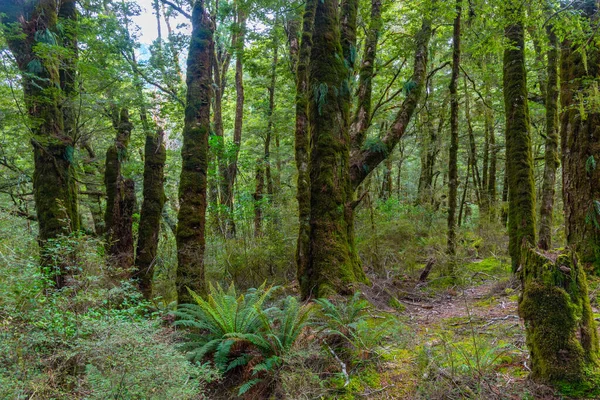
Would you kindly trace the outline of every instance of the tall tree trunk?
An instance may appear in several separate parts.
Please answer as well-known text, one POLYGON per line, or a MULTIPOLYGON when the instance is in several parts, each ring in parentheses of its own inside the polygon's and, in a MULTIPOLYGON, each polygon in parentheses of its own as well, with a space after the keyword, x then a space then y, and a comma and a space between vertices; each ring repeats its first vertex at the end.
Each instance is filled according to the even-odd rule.
POLYGON ((107 199, 105 215, 105 225, 107 237, 107 252, 112 266, 119 269, 130 268, 134 262, 134 253, 132 227, 132 218, 135 205, 135 193, 133 180, 124 178, 122 174, 122 163, 128 159, 127 152, 133 126, 129 118, 129 112, 125 107, 120 110, 114 106, 111 115, 113 126, 116 131, 116 137, 114 145, 110 146, 107 151, 105 165, 105 184, 107 199))
MULTIPOLYGON (((270 83, 268 88, 269 100, 267 131, 265 139, 264 166, 264 171, 267 188, 267 192, 269 196, 273 196, 274 192, 274 184, 271 169, 271 160, 270 147, 274 124, 275 93, 277 73, 276 69, 278 61, 278 46, 277 33, 273 31, 273 57, 272 61, 270 83)), ((277 17, 275 21, 277 22, 277 17)))
POLYGON ((192 300, 187 287, 203 295, 206 291, 206 287, 204 275, 205 223, 207 203, 208 140, 210 129, 211 76, 211 53, 213 49, 213 26, 209 16, 205 9, 203 0, 198 0, 194 3, 192 15, 192 31, 187 62, 186 86, 187 90, 182 152, 182 169, 179 188, 179 200, 180 204, 176 237, 178 258, 176 285, 179 303, 186 303, 192 300))
POLYGON ((508 213, 509 251, 512 262, 512 271, 516 272, 520 263, 521 249, 524 242, 534 245, 536 236, 535 211, 535 190, 533 174, 533 162, 529 121, 527 82, 527 74, 525 65, 524 18, 523 4, 516 0, 511 0, 506 6, 506 15, 508 22, 505 28, 505 35, 507 42, 504 52, 504 66, 503 81, 506 122, 506 146, 509 212, 508 213))
MULTIPOLYGON (((595 44, 596 38, 590 37, 583 49, 579 38, 575 40, 567 37, 562 44, 560 73, 561 91, 561 128, 563 187, 563 197, 567 243, 575 249, 585 265, 598 271, 600 270, 600 183, 600 169, 597 165, 600 160, 600 113, 595 105, 598 95, 597 80, 600 75, 600 52, 595 44)), ((578 8, 587 19, 592 31, 596 36, 597 13, 598 9, 594 1, 586 1, 578 4, 578 8)))
POLYGON ((79 229, 79 221, 75 172, 73 164, 74 144, 73 137, 65 133, 62 113, 60 107, 63 95, 62 91, 52 89, 61 87, 60 74, 60 60, 37 52, 37 43, 56 44, 57 22, 57 2, 53 0, 42 0, 26 2, 24 6, 21 1, 9 0, 0 4, 0 11, 6 40, 22 74, 25 103, 29 115, 34 153, 34 172, 33 179, 34 197, 39 228, 39 242, 41 250, 41 263, 44 271, 50 270, 57 288, 61 288, 67 284, 69 272, 62 260, 54 260, 46 250, 48 240, 79 229))
POLYGON ((154 266, 157 254, 160 228, 160 222, 164 205, 166 198, 164 190, 164 168, 166 160, 166 149, 164 143, 164 132, 159 128, 155 134, 146 134, 144 157, 143 200, 140 217, 135 265, 137 269, 136 276, 139 280, 139 286, 146 299, 150 299, 152 294, 152 282, 154 271, 154 266))
POLYGON ((367 281, 359 261, 354 243, 353 220, 353 197, 354 193, 349 172, 349 161, 350 141, 347 124, 349 105, 348 69, 343 59, 336 0, 323 2, 318 1, 315 14, 313 43, 310 60, 310 87, 314 88, 309 95, 309 117, 311 141, 310 164, 310 226, 309 259, 308 268, 300 278, 301 291, 304 298, 312 296, 321 297, 336 293, 349 294, 354 283, 367 281))
POLYGON ((309 68, 311 51, 313 43, 313 29, 315 17, 315 12, 318 0, 307 0, 303 20, 302 37, 297 61, 296 90, 295 150, 295 159, 298 172, 297 185, 297 197, 299 213, 299 229, 296 250, 297 275, 300 280, 306 276, 309 266, 310 220, 310 209, 311 205, 310 194, 310 184, 309 163, 310 145, 308 111, 309 99, 309 68))
POLYGON ((237 19, 234 48, 236 57, 235 70, 236 103, 235 112, 233 143, 233 153, 230 157, 226 168, 221 190, 222 202, 226 209, 224 219, 226 237, 231 238, 235 236, 236 232, 234 217, 234 187, 238 168, 237 164, 240 150, 243 124, 244 100, 243 69, 243 60, 246 25, 246 17, 243 11, 238 6, 237 15, 237 19))
POLYGON ((471 166, 471 174, 477 203, 484 212, 487 212, 487 204, 484 204, 481 193, 482 189, 481 178, 479 172, 477 161, 477 152, 471 117, 470 104, 470 98, 466 81, 466 77, 464 78, 465 100, 465 117, 467 124, 467 128, 469 139, 469 162, 471 166))
POLYGON ((231 59, 232 53, 227 50, 226 46, 219 44, 218 36, 212 54, 212 66, 214 89, 213 94, 214 98, 213 103, 213 118, 215 138, 214 144, 211 148, 211 152, 214 156, 215 167, 216 171, 215 177, 210 183, 210 196, 215 199, 213 203, 215 210, 212 216, 212 225, 216 233, 223 235, 225 234, 225 230, 222 212, 220 207, 223 203, 225 192, 225 182, 227 171, 227 161, 225 155, 224 129, 222 111, 222 101, 226 86, 227 80, 227 73, 231 59), (219 194, 222 194, 222 199, 218 202, 219 194), (221 188, 221 193, 219 193, 219 185, 221 188))
MULTIPOLYGON (((489 165, 486 191, 487 195, 487 200, 489 207, 488 213, 491 221, 495 220, 497 199, 496 191, 497 169, 497 155, 498 151, 495 139, 495 132, 493 110, 487 107, 485 108, 485 124, 488 135, 490 157, 489 155, 489 165)), ((490 100, 491 96, 487 95, 488 104, 491 104, 490 100)))
POLYGON ((556 177, 556 172, 559 163, 558 152, 559 141, 558 126, 558 99, 559 95, 558 82, 558 40, 552 25, 547 25, 547 32, 550 46, 547 55, 547 83, 545 104, 546 108, 546 129, 545 152, 545 162, 540 213, 540 225, 538 246, 545 250, 550 249, 551 245, 556 177))
POLYGON ((448 226, 447 241, 447 253, 450 258, 449 268, 450 273, 454 273, 455 266, 456 246, 456 216, 458 189, 458 168, 457 164, 459 137, 459 124, 458 126, 459 112, 458 81, 460 70, 460 52, 462 0, 456 0, 456 15, 454 20, 453 43, 453 59, 451 80, 450 87, 450 105, 451 109, 450 124, 451 133, 449 155, 449 184, 448 215, 447 222, 448 226))

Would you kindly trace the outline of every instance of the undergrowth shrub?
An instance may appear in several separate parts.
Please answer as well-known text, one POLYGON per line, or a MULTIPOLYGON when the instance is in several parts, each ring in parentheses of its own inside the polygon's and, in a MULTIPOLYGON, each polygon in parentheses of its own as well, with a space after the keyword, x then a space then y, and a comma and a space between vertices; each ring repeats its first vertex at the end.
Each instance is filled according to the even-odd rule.
POLYGON ((191 361, 201 361, 210 358, 221 373, 227 373, 237 369, 243 369, 244 382, 239 388, 238 395, 242 395, 260 383, 264 383, 259 390, 269 390, 269 383, 276 379, 277 370, 284 362, 286 354, 291 350, 307 324, 311 309, 310 305, 301 305, 296 298, 290 296, 285 299, 281 307, 266 307, 266 303, 275 288, 262 285, 256 289, 250 289, 244 294, 238 294, 233 283, 226 291, 219 285, 210 287, 206 300, 189 290, 197 304, 182 304, 174 314, 179 318, 174 324, 191 329, 182 347, 191 361))
POLYGON ((374 311, 370 303, 361 297, 361 293, 357 291, 348 301, 331 301, 327 299, 316 299, 315 303, 319 305, 317 316, 314 323, 325 345, 330 346, 335 350, 340 351, 346 360, 352 360, 356 357, 360 360, 367 360, 376 356, 382 350, 380 346, 399 326, 398 321, 393 317, 386 315, 373 315, 374 311))

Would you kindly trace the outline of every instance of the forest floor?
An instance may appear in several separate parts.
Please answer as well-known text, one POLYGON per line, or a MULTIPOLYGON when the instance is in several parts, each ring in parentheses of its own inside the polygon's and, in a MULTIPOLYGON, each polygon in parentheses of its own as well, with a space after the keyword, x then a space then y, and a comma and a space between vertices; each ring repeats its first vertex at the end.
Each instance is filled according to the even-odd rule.
MULTIPOLYGON (((474 269, 466 284, 442 288, 435 285, 435 279, 428 284, 419 284, 413 281, 395 282, 395 290, 386 287, 384 282, 376 282, 369 288, 363 288, 366 297, 382 311, 390 312, 390 298, 396 296, 396 312, 400 310, 401 320, 406 326, 406 342, 403 349, 388 348, 388 354, 378 368, 381 378, 379 388, 367 390, 359 396, 375 399, 460 399, 465 398, 488 399, 568 399, 551 388, 533 382, 527 378, 530 372, 528 365, 524 326, 518 315, 518 283, 506 273, 495 276, 474 269)), ((487 260, 473 260, 472 266, 478 264, 487 260)), ((598 316, 598 308, 593 310, 598 316)))

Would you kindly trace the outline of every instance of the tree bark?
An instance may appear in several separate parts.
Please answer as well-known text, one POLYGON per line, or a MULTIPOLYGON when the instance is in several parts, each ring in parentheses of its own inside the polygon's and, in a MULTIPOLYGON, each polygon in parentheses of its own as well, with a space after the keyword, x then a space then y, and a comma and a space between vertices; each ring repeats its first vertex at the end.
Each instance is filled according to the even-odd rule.
POLYGON ((310 194, 309 154, 310 145, 308 111, 309 97, 309 68, 311 51, 313 43, 313 30, 316 8, 318 0, 307 0, 303 20, 302 37, 297 61, 295 143, 295 159, 298 172, 297 185, 297 196, 299 215, 299 229, 296 250, 297 275, 299 280, 306 275, 309 265, 310 221, 310 209, 311 205, 310 194))
POLYGON ((459 108, 458 81, 460 70, 460 54, 461 50, 460 45, 462 4, 462 0, 457 0, 456 5, 456 15, 454 20, 453 41, 453 51, 452 72, 450 86, 450 105, 451 109, 450 124, 451 135, 449 153, 449 177, 448 214, 447 223, 448 227, 447 240, 447 253, 450 257, 449 268, 450 273, 454 273, 455 266, 456 246, 456 216, 458 189, 458 167, 457 163, 459 139, 459 108))
POLYGON ((53 0, 39 0, 25 3, 14 0, 7 0, 0 5, 0 10, 5 38, 22 74, 25 104, 30 118, 31 140, 34 151, 34 167, 33 184, 37 218, 39 223, 39 241, 41 252, 41 265, 43 270, 51 274, 57 288, 61 288, 67 284, 69 272, 62 260, 54 260, 46 250, 47 241, 79 229, 79 221, 75 172, 73 164, 74 144, 73 138, 64 131, 64 119, 60 106, 64 92, 53 88, 61 88, 60 75, 60 61, 55 57, 48 57, 36 51, 36 44, 57 45, 57 2, 53 0))
POLYGON ((259 158, 256 162, 256 173, 255 177, 256 187, 254 195, 254 236, 258 237, 262 236, 263 210, 264 189, 265 185, 265 168, 263 159, 259 158))
POLYGON ((237 13, 237 19, 235 37, 234 49, 236 57, 235 69, 236 103, 234 125, 233 146, 232 153, 228 158, 225 174, 222 184, 221 197, 222 203, 225 207, 224 224, 225 234, 227 238, 234 238, 236 231, 234 217, 234 187, 238 168, 237 164, 240 150, 243 124, 244 102, 243 67, 243 60, 246 24, 246 17, 243 11, 238 8, 237 13))
POLYGON ((311 140, 310 163, 310 234, 308 267, 300 278, 300 284, 303 297, 325 297, 336 293, 347 294, 353 292, 353 286, 358 282, 365 282, 366 278, 359 261, 354 243, 353 220, 353 199, 354 191, 350 177, 349 163, 350 141, 347 122, 349 110, 349 94, 348 69, 344 62, 342 50, 336 1, 317 2, 315 15, 313 43, 310 59, 310 87, 315 89, 309 91, 309 119, 311 140))
POLYGON ((147 134, 145 145, 143 191, 143 200, 140 217, 135 265, 137 269, 136 277, 139 281, 139 286, 146 299, 150 299, 152 295, 152 281, 154 273, 154 265, 156 260, 159 238, 161 217, 166 198, 164 190, 164 168, 166 160, 166 149, 164 143, 164 132, 159 128, 155 134, 147 134))
POLYGON ((188 287, 201 295, 207 293, 204 274, 205 224, 207 201, 208 140, 210 129, 211 76, 211 53, 213 49, 213 26, 209 16, 205 9, 203 0, 198 0, 194 3, 192 17, 192 33, 188 55, 186 80, 187 90, 182 153, 182 169, 179 188, 179 201, 180 205, 176 237, 178 258, 176 285, 179 304, 193 301, 187 290, 188 287))
POLYGON ((540 214, 540 224, 538 245, 541 249, 548 250, 551 246, 556 176, 556 171, 559 165, 558 150, 559 143, 558 124, 558 99, 559 95, 558 82, 558 40, 552 25, 547 25, 547 31, 550 47, 547 53, 547 83, 545 104, 546 112, 545 163, 542 190, 540 214))
POLYGON ((525 320, 526 334, 526 344, 530 351, 531 378, 544 383, 557 384, 574 383, 580 386, 587 381, 593 381, 592 374, 597 375, 600 362, 600 350, 596 325, 588 294, 586 275, 574 252, 568 250, 557 253, 548 253, 525 245, 521 251, 520 276, 523 286, 523 292, 519 300, 519 314, 525 320))
POLYGON ((508 215, 509 245, 509 251, 512 261, 512 271, 516 272, 519 265, 521 249, 524 242, 534 245, 536 236, 535 211, 535 190, 533 174, 533 160, 531 146, 527 89, 527 74, 525 65, 524 18, 523 5, 516 0, 511 0, 506 6, 506 15, 508 22, 505 28, 505 36, 507 40, 507 46, 504 51, 504 71, 503 76, 504 98, 506 118, 506 144, 508 195, 509 210, 508 215))
POLYGON ((132 227, 132 217, 135 204, 135 193, 133 180, 124 178, 122 174, 122 163, 128 159, 127 152, 133 126, 129 118, 129 111, 125 108, 120 109, 113 107, 111 114, 113 126, 116 131, 115 143, 107 149, 105 164, 105 184, 107 199, 105 217, 106 239, 107 252, 112 266, 118 269, 130 268, 134 262, 134 253, 132 227))
POLYGON ((371 17, 366 37, 361 66, 359 73, 359 80, 357 94, 357 107, 350 128, 350 134, 353 150, 358 151, 364 144, 366 137, 367 130, 370 125, 371 121, 372 82, 374 74, 374 70, 378 41, 382 24, 381 17, 382 0, 371 0, 371 17))
MULTIPOLYGON (((563 182, 563 197, 567 243, 577 252, 582 262, 591 269, 600 270, 600 184, 600 168, 596 165, 600 160, 600 113, 591 99, 596 99, 598 90, 596 82, 600 74, 600 51, 592 44, 582 49, 580 39, 574 40, 568 37, 562 42, 560 71, 561 93, 561 135, 563 182), (582 59, 585 53, 587 60, 582 59)), ((594 1, 581 2, 577 7, 588 20, 593 32, 595 32, 597 7, 594 1)), ((596 38, 590 37, 587 43, 592 43, 596 38)))

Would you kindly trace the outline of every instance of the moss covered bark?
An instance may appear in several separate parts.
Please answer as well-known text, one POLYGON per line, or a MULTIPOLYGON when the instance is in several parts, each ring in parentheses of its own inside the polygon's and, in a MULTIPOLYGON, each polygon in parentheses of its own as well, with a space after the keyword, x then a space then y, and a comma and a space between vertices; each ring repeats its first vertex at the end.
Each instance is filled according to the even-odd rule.
POLYGON ((456 220, 458 187, 458 174, 457 159, 458 155, 459 113, 458 80, 460 69, 460 47, 462 0, 457 0, 456 5, 456 15, 454 20, 452 72, 450 86, 450 128, 451 134, 449 152, 448 181, 449 188, 448 203, 448 211, 447 224, 448 228, 447 237, 447 253, 450 257, 449 269, 452 273, 455 267, 456 243, 456 228, 457 224, 456 220))
POLYGON ((578 262, 576 254, 569 250, 554 253, 544 252, 526 245, 521 249, 520 276, 523 286, 523 291, 519 300, 519 314, 525 320, 526 332, 526 342, 530 352, 532 378, 542 382, 554 384, 573 383, 580 384, 584 387, 598 377, 600 354, 596 326, 588 295, 586 276, 582 265, 578 262))
MULTIPOLYGON (((18 67, 22 71, 25 102, 30 120, 30 127, 33 135, 32 139, 34 164, 33 184, 37 218, 39 222, 39 235, 42 268, 48 263, 44 248, 48 240, 79 228, 79 222, 75 173, 73 162, 74 147, 73 137, 64 131, 64 118, 60 107, 64 96, 60 83, 60 59, 46 52, 37 52, 38 46, 59 46, 57 31, 58 9, 57 2, 52 0, 43 0, 24 2, 9 0, 0 4, 0 12, 5 36, 9 47, 17 62, 18 67)), ((66 266, 59 266, 59 270, 54 273, 56 286, 63 287, 67 281, 66 266)))
POLYGON ((524 241, 534 245, 536 234, 535 214, 535 189, 533 177, 533 163, 527 93, 527 75, 525 63, 524 22, 524 13, 523 4, 516 0, 506 2, 506 17, 508 22, 505 28, 505 35, 507 42, 504 52, 503 71, 503 81, 506 122, 506 141, 508 196, 509 209, 508 216, 509 244, 509 251, 512 261, 513 272, 517 270, 519 264, 521 247, 524 241))
POLYGON ((310 227, 310 176, 309 171, 310 149, 310 137, 308 116, 309 88, 309 67, 311 50, 313 43, 313 30, 316 7, 318 0, 307 0, 303 17, 301 42, 297 60, 296 81, 296 110, 295 133, 295 158, 298 176, 297 181, 297 196, 299 215, 299 228, 296 252, 297 274, 300 280, 308 271, 309 259, 310 227))
POLYGON ((340 39, 340 30, 336 1, 319 1, 316 7, 312 46, 309 69, 310 84, 309 93, 309 118, 311 143, 310 162, 310 234, 308 267, 300 277, 300 283, 303 296, 326 296, 336 293, 350 293, 354 284, 367 280, 360 264, 354 244, 353 219, 353 189, 349 171, 350 140, 348 131, 349 95, 348 68, 344 61, 340 39))
MULTIPOLYGON (((600 113, 597 108, 598 90, 597 80, 600 75, 600 52, 595 41, 588 37, 568 37, 563 42, 561 48, 560 72, 562 113, 561 118, 561 133, 564 213, 567 241, 578 253, 583 263, 600 272, 600 184, 600 169, 597 165, 600 160, 600 113), (587 43, 584 50, 580 43, 587 43)), ((597 6, 595 1, 587 1, 576 4, 592 32, 596 32, 597 16, 597 6)))
POLYGON ((551 247, 554 204, 556 177, 556 172, 559 165, 558 147, 559 145, 558 122, 558 99, 559 95, 558 84, 558 40, 552 25, 548 25, 547 30, 549 42, 549 49, 547 53, 547 83, 545 105, 546 111, 545 161, 540 212, 539 247, 546 250, 551 247))
POLYGON ((152 282, 159 238, 161 216, 166 198, 164 190, 164 170, 166 158, 166 150, 163 139, 165 133, 160 129, 154 134, 148 134, 146 138, 144 156, 143 201, 141 209, 135 265, 137 269, 136 276, 139 281, 140 289, 146 298, 150 298, 152 294, 152 282))
POLYGON ((357 93, 357 107, 350 128, 350 134, 353 149, 358 150, 362 147, 365 141, 367 131, 371 121, 372 95, 372 91, 374 70, 378 41, 382 25, 381 12, 382 4, 381 0, 372 0, 369 27, 367 31, 363 53, 363 57, 359 73, 359 79, 357 93))
POLYGON ((118 109, 114 106, 111 115, 116 134, 115 143, 108 148, 105 161, 105 184, 107 200, 105 214, 106 244, 107 252, 113 267, 123 269, 133 267, 134 255, 132 229, 132 217, 135 204, 135 193, 133 180, 124 178, 122 174, 122 165, 128 158, 127 152, 133 126, 129 118, 129 113, 127 108, 118 109))
POLYGON ((245 12, 238 6, 236 12, 236 20, 233 46, 236 58, 235 65, 235 77, 236 99, 233 139, 233 148, 227 158, 227 166, 223 171, 221 193, 221 202, 224 207, 224 229, 226 237, 231 238, 235 236, 236 232, 234 217, 234 187, 238 169, 238 160, 241 143, 244 111, 244 99, 245 101, 243 78, 243 64, 244 48, 246 28, 246 17, 245 12))
POLYGON ((192 302, 187 287, 203 295, 206 289, 204 274, 205 225, 207 196, 208 140, 210 129, 211 69, 211 53, 213 49, 213 27, 209 16, 204 7, 204 1, 200 0, 194 3, 192 18, 192 33, 188 55, 186 80, 187 90, 182 152, 182 171, 180 176, 179 193, 180 205, 176 237, 178 258, 178 266, 176 278, 176 285, 179 303, 192 302))

